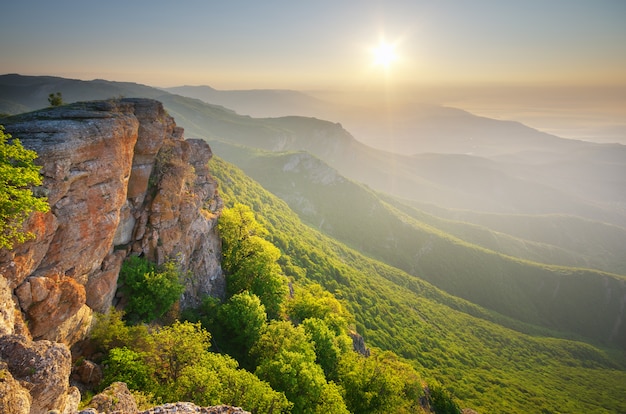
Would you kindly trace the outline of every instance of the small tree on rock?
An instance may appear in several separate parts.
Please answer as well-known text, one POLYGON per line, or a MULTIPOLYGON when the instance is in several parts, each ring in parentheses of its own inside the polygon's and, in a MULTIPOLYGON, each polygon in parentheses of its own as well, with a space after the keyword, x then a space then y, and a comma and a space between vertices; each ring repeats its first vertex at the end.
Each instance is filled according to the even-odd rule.
POLYGON ((54 107, 63 105, 64 103, 63 101, 61 92, 57 92, 55 93, 50 93, 48 97, 48 101, 50 105, 50 106, 54 107))

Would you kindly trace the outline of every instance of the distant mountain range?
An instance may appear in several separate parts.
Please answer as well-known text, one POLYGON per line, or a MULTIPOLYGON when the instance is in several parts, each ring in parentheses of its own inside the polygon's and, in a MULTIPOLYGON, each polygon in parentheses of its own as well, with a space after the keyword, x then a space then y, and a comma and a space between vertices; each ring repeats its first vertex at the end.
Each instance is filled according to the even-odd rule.
POLYGON ((235 110, 238 114, 256 117, 279 117, 290 115, 310 116, 319 115, 325 112, 324 108, 330 104, 302 92, 290 90, 261 89, 253 90, 218 90, 208 86, 180 86, 163 89, 171 93, 201 100, 207 103, 219 105, 235 110))

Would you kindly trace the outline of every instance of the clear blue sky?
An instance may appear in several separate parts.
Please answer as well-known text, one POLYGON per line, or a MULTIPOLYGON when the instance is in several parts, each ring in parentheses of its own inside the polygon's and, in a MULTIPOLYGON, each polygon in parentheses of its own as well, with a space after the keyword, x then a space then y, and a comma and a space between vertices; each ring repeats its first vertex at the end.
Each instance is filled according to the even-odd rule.
POLYGON ((3 0, 0 30, 0 73, 42 74, 87 79, 101 78, 165 86, 188 84, 207 84, 219 88, 313 88, 354 87, 384 77, 400 84, 509 83, 626 84, 626 0, 532 0, 330 1, 225 1, 193 0, 176 2, 155 0, 57 1, 3 0), (385 70, 373 66, 371 49, 383 39, 395 45, 396 60, 385 70))

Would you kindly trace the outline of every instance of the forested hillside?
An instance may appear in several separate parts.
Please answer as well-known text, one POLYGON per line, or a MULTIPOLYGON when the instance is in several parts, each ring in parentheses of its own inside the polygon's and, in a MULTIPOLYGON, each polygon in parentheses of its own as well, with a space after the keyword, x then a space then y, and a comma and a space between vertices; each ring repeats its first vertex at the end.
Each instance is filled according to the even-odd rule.
MULTIPOLYGON (((582 265, 581 258, 555 246, 535 244, 505 236, 484 228, 468 228, 468 224, 445 221, 408 207, 390 197, 385 202, 379 194, 343 177, 318 159, 305 153, 272 153, 215 143, 214 145, 268 189, 284 200, 309 224, 366 254, 428 281, 450 293, 506 315, 535 325, 583 336, 590 340, 606 344, 626 344, 626 326, 621 325, 621 302, 626 293, 622 276, 580 268, 558 266, 554 264, 582 265), (448 229, 457 232, 458 236, 448 233, 448 229)), ((617 253, 613 261, 622 260, 617 253)))
POLYGON ((258 219, 269 231, 268 239, 282 250, 280 264, 286 275, 298 283, 319 283, 340 299, 355 317, 357 330, 362 333, 368 345, 394 351, 411 362, 424 377, 440 381, 465 406, 484 412, 522 412, 535 411, 610 412, 625 410, 621 397, 626 391, 626 372, 622 355, 584 343, 551 337, 550 332, 519 323, 450 295, 402 271, 362 255, 301 223, 284 202, 271 195, 234 166, 215 158, 212 172, 220 183, 220 190, 227 204, 242 203, 249 206, 256 212, 258 219), (600 396, 596 391, 600 388, 607 391, 600 396), (518 326, 518 330, 507 328, 503 325, 518 326))

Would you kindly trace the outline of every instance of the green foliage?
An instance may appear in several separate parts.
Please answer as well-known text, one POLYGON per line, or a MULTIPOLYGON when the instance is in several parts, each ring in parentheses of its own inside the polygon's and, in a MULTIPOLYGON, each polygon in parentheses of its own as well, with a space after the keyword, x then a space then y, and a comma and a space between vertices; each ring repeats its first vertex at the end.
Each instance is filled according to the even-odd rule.
MULTIPOLYGON (((221 195, 228 207, 237 202, 249 205, 258 214, 257 219, 269 232, 269 240, 282 251, 280 261, 285 273, 299 284, 315 282, 334 294, 355 318, 357 330, 364 336, 369 347, 390 350, 409 360, 425 379, 437 379, 451 391, 461 406, 472 408, 479 412, 497 412, 524 413, 530 405, 539 412, 543 409, 555 412, 626 412, 626 405, 622 397, 626 392, 626 365, 622 353, 603 349, 583 343, 561 339, 553 332, 513 320, 447 294, 427 283, 402 271, 371 259, 341 244, 302 224, 283 202, 270 194, 232 165, 214 156, 211 162, 212 174, 220 183, 221 195)), ((339 384, 346 388, 345 380, 339 384)))
POLYGON ((95 337, 91 337, 106 351, 103 388, 115 381, 125 381, 131 390, 140 391, 145 395, 150 395, 153 403, 169 401, 192 401, 200 405, 213 405, 224 404, 238 406, 255 413, 278 413, 289 412, 291 404, 282 393, 276 392, 265 382, 261 381, 251 373, 238 369, 237 361, 227 356, 216 354, 209 351, 210 341, 210 334, 201 327, 199 323, 179 322, 150 331, 133 327, 124 326, 119 312, 112 312, 106 317, 100 317, 94 329, 95 337), (109 335, 104 332, 110 327, 116 331, 109 335))
POLYGON ((436 414, 461 414, 461 410, 448 391, 444 389, 440 384, 436 384, 429 387, 429 402, 431 407, 436 414))
POLYGON ((192 324, 187 322, 183 323, 176 321, 173 325, 160 328, 150 336, 151 342, 150 344, 153 363, 156 367, 156 375, 160 383, 166 384, 172 382, 176 382, 182 374, 184 368, 193 364, 197 359, 199 355, 203 355, 210 347, 210 334, 201 327, 200 323, 192 324))
POLYGON ((165 315, 179 298, 185 289, 180 280, 180 274, 174 262, 168 262, 160 267, 142 258, 135 256, 131 256, 123 263, 120 273, 121 289, 128 299, 128 303, 125 308, 127 317, 130 321, 136 322, 140 321, 150 322, 165 315))
POLYGON ((323 370, 315 361, 316 357, 313 344, 302 326, 296 327, 286 321, 272 321, 265 329, 253 350, 259 361, 256 373, 258 377, 269 382, 273 388, 284 392, 287 397, 294 405, 293 413, 320 413, 325 412, 344 413, 348 412, 343 401, 334 385, 327 383, 323 370))
POLYGON ((96 314, 96 322, 90 333, 90 338, 101 351, 105 351, 114 348, 128 347, 131 348, 142 348, 141 343, 148 335, 147 328, 143 325, 129 326, 123 321, 124 312, 111 307, 107 313, 103 314, 96 314))
MULTIPOLYGON (((314 166, 302 164, 301 168, 284 169, 302 154, 270 153, 242 147, 232 147, 229 154, 266 188, 285 199, 294 211, 311 226, 371 257, 378 259, 422 280, 426 280, 449 293, 519 321, 577 335, 599 343, 626 346, 626 325, 615 326, 615 321, 620 318, 620 299, 626 292, 622 277, 592 270, 553 266, 516 258, 510 254, 529 250, 526 240, 504 238, 502 234, 433 217, 337 175, 330 183, 318 177, 337 173, 320 161, 307 158, 314 166), (615 293, 611 296, 604 294, 608 289, 615 293)), ((573 236, 568 245, 586 245, 585 233, 594 235, 594 240, 606 238, 612 241, 597 242, 598 246, 609 244, 615 247, 612 254, 605 248, 586 248, 597 258, 613 255, 623 268, 623 247, 626 234, 596 223, 587 223, 585 232, 570 230, 581 225, 570 220, 559 225, 558 233, 573 236)), ((574 257, 577 265, 586 265, 587 259, 576 253, 558 252, 544 243, 534 246, 535 253, 526 257, 552 264, 556 256, 574 257)), ((550 228, 561 220, 552 218, 535 225, 550 228)), ((272 214, 269 207, 259 205, 259 212, 272 214)), ((570 259, 557 259, 558 263, 573 263, 570 259)), ((297 264, 292 256, 291 264, 297 264)), ((299 264, 308 270, 310 266, 299 264)))
POLYGON ((327 291, 319 284, 315 283, 299 288, 294 288, 294 295, 285 304, 285 312, 294 323, 298 324, 306 319, 311 318, 321 319, 338 335, 342 333, 346 333, 349 323, 353 322, 353 318, 347 311, 338 299, 331 293, 327 291))
POLYGON ((55 93, 50 93, 48 97, 48 101, 50 106, 53 107, 60 106, 64 104, 61 92, 57 92, 55 93))
POLYGON ((253 345, 258 341, 262 329, 265 325, 267 318, 264 307, 257 296, 246 291, 232 296, 218 311, 218 317, 222 335, 222 348, 238 360, 245 368, 253 368, 251 359, 249 353, 253 345))
POLYGON ((303 321, 302 325, 309 336, 313 344, 316 357, 315 361, 322 368, 327 379, 335 381, 339 380, 337 369, 342 356, 352 350, 352 339, 344 333, 339 334, 330 328, 324 320, 315 318, 308 318, 303 321))
POLYGON ((262 238, 267 232, 256 220, 252 211, 247 207, 241 204, 237 204, 231 208, 223 211, 219 221, 219 230, 223 242, 222 249, 223 255, 222 266, 227 275, 227 293, 232 295, 246 291, 253 293, 259 297, 269 317, 274 318, 278 316, 281 304, 287 291, 285 278, 277 262, 280 257, 280 252, 273 244, 262 238))
POLYGON ((374 352, 369 358, 357 354, 347 355, 342 359, 339 369, 345 391, 345 397, 346 403, 351 412, 366 413, 377 413, 394 412, 411 413, 420 411, 420 399, 423 395, 421 378, 410 365, 399 360, 395 354, 388 352, 374 352))
POLYGON ((145 354, 134 351, 125 347, 120 348, 115 348, 111 349, 106 360, 104 362, 103 383, 109 385, 116 381, 125 382, 130 389, 141 390, 151 390, 155 388, 154 377, 154 368, 145 362, 145 354))
POLYGON ((37 156, 35 151, 25 149, 19 140, 4 132, 4 127, 0 124, 0 248, 12 249, 16 243, 21 243, 35 236, 31 232, 26 232, 22 229, 23 223, 32 212, 46 212, 50 209, 46 198, 35 197, 30 187, 41 185, 40 167, 33 163, 37 156))

